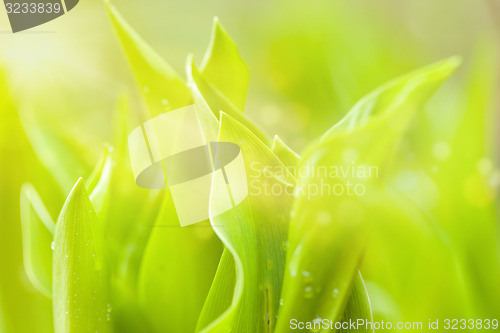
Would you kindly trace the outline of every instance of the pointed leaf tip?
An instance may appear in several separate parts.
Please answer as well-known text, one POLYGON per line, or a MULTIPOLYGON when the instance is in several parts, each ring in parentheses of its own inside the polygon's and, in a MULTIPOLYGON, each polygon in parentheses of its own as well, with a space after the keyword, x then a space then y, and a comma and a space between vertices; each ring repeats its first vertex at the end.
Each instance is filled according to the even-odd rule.
MULTIPOLYGON (((359 100, 345 116, 345 117, 326 132, 320 139, 320 144, 329 142, 333 139, 352 133, 368 129, 370 124, 380 126, 382 120, 393 123, 392 127, 402 129, 406 128, 407 124, 404 124, 414 115, 416 110, 421 109, 444 81, 454 72, 461 62, 460 57, 455 56, 418 69, 390 81, 374 90, 359 100), (401 123, 396 126, 396 122, 401 123)), ((375 126, 368 130, 373 131, 375 126)))
POLYGON ((240 111, 244 110, 250 76, 249 69, 241 57, 236 45, 224 28, 222 26, 218 18, 214 16, 211 40, 200 67, 200 71, 206 80, 221 94, 226 98, 240 111))
POLYGON ((104 241, 96 215, 86 191, 83 178, 79 178, 69 195, 63 207, 57 223, 54 239, 53 266, 52 276, 54 327, 56 333, 111 332, 109 277, 104 247, 104 241))
POLYGON ((192 104, 192 98, 188 89, 185 84, 174 69, 147 43, 138 34, 126 21, 120 14, 113 5, 107 5, 108 12, 117 36, 121 43, 133 71, 135 78, 141 88, 143 97, 148 109, 147 118, 178 108, 192 104))

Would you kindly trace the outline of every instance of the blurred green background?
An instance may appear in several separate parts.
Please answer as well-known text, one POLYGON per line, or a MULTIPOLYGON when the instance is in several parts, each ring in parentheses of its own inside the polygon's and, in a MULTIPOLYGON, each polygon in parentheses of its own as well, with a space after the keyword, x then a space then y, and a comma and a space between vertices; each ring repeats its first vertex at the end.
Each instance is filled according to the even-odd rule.
MULTIPOLYGON (((500 25, 500 2, 492 0, 406 0, 252 1, 140 1, 120 0, 113 3, 131 25, 184 77, 185 55, 193 53, 198 64, 209 40, 213 17, 217 16, 235 41, 250 70, 251 79, 246 112, 272 134, 278 134, 298 152, 339 120, 359 98, 386 81, 415 68, 452 55, 462 55, 463 65, 428 106, 428 130, 443 138, 450 136, 462 118, 466 109, 462 92, 469 83, 481 97, 478 106, 489 115, 487 123, 493 125, 497 119, 500 25), (469 80, 470 74, 482 72, 490 85, 484 89, 482 83, 469 80)), ((40 327, 51 326, 50 303, 31 286, 23 270, 19 197, 21 183, 28 181, 36 186, 53 216, 57 216, 61 203, 78 176, 89 174, 101 151, 103 142, 112 141, 114 117, 117 97, 123 94, 131 95, 131 110, 138 113, 142 106, 130 69, 115 35, 102 1, 82 0, 74 10, 54 21, 25 32, 11 34, 5 11, 0 12, 0 66, 1 71, 0 152, 0 333, 3 325, 19 331, 44 332, 40 327), (70 137, 66 157, 63 161, 52 155, 48 142, 60 142, 60 137, 70 137), (47 170, 47 161, 70 170, 70 177, 55 179, 47 170), (41 141, 32 125, 45 127, 45 139, 41 141), (40 154, 45 156, 45 166, 40 161, 40 154), (35 156, 33 146, 39 153, 35 156)), ((482 134, 491 154, 498 139, 492 129, 482 134)), ((131 177, 127 186, 135 186, 131 177)))

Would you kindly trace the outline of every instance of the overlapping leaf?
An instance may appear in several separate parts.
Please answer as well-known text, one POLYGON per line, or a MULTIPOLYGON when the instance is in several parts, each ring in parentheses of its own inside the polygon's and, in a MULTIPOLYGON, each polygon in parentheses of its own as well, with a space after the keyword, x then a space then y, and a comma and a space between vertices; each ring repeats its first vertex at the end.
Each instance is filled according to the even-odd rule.
MULTIPOLYGON (((285 261, 287 229, 292 197, 285 194, 286 189, 293 188, 295 180, 278 158, 253 134, 249 130, 226 114, 222 114, 219 141, 236 143, 240 147, 247 172, 247 179, 249 186, 248 198, 234 208, 211 219, 211 224, 231 255, 226 252, 222 259, 214 285, 204 308, 202 322, 210 324, 200 328, 202 332, 271 332, 275 326, 285 261), (282 191, 282 195, 274 196, 265 185, 278 187, 282 191), (233 299, 230 306, 221 315, 222 304, 227 304, 229 298, 233 299), (233 285, 232 265, 235 267, 236 281, 233 285), (211 315, 218 317, 207 318, 211 315)), ((218 193, 227 189, 213 185, 210 204, 215 206, 218 193)))

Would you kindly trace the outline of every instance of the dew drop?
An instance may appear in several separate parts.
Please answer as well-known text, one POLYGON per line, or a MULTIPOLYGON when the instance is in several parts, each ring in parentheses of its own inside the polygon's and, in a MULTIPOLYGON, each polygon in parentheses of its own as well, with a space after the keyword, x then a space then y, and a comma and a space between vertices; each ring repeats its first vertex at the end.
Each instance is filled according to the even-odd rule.
POLYGON ((55 242, 54 240, 51 244, 51 249, 54 250, 55 248, 55 242))
POLYGON ((314 294, 313 288, 311 286, 307 286, 306 288, 305 286, 304 293, 304 297, 308 299, 309 299, 313 298, 314 294))
POLYGON ((334 290, 333 288, 332 296, 333 298, 337 298, 339 294, 339 291, 336 287, 334 290))
POLYGON ((301 274, 303 278, 303 283, 307 285, 308 285, 312 284, 313 280, 313 278, 310 272, 308 271, 302 271, 301 274))

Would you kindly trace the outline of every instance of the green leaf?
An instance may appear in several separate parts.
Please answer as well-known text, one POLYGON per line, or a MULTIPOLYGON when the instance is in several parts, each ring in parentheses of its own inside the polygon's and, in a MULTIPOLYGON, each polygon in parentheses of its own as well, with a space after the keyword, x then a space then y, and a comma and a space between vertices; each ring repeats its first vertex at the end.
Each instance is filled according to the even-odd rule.
POLYGON ((299 155, 288 146, 276 135, 272 146, 272 150, 273 152, 293 174, 294 169, 299 163, 301 159, 299 155))
POLYGON ((146 102, 149 112, 147 119, 168 111, 192 104, 192 99, 189 91, 174 69, 163 60, 128 24, 119 13, 114 6, 107 2, 106 3, 109 14, 117 35, 123 47, 146 102))
POLYGON ((142 260, 139 277, 138 286, 139 302, 150 320, 155 332, 194 332, 197 320, 215 274, 222 251, 222 246, 207 221, 184 227, 180 227, 171 195, 167 190, 162 206, 151 232, 142 260))
POLYGON ((218 119, 215 114, 211 109, 207 102, 200 91, 193 78, 193 71, 197 74, 197 70, 194 64, 194 59, 192 54, 187 56, 186 65, 186 71, 188 79, 188 83, 187 84, 190 90, 193 97, 200 121, 202 127, 204 132, 206 141, 209 142, 214 142, 217 140, 219 128, 219 123, 218 119))
POLYGON ((389 128, 392 132, 403 132, 406 126, 404 126, 415 113, 419 109, 424 105, 446 78, 455 71, 461 61, 459 57, 453 57, 412 72, 406 75, 391 81, 373 91, 363 98, 350 110, 346 116, 322 136, 321 142, 325 143, 337 137, 357 131, 370 130, 369 126, 374 126, 388 120, 392 122, 389 128))
POLYGON ((30 280, 37 290, 49 298, 52 298, 52 249, 51 249, 55 224, 35 189, 31 184, 24 184, 21 189, 21 215, 23 242, 23 248, 24 266, 27 274, 30 280))
MULTIPOLYGON (((201 332, 244 332, 251 328, 253 332, 271 332, 275 325, 284 270, 289 213, 292 200, 290 195, 273 196, 265 192, 265 184, 276 185, 283 190, 294 186, 295 180, 286 168, 264 143, 257 138, 250 130, 224 113, 221 116, 220 142, 231 142, 239 145, 244 161, 250 190, 247 197, 238 205, 226 212, 211 218, 212 227, 231 254, 234 261, 236 283, 231 272, 231 263, 226 261, 232 259, 227 255, 223 256, 216 279, 213 290, 224 290, 220 292, 210 292, 204 307, 202 320, 198 326, 210 322, 201 332), (232 298, 231 304, 221 315, 221 304, 228 303, 228 298, 232 298), (277 173, 265 172, 270 168, 279 169, 277 173), (211 314, 214 318, 209 318, 211 314)), ((220 187, 216 185, 212 188, 211 205, 217 205, 217 196, 228 189, 224 186, 220 187)))
POLYGON ((105 144, 104 150, 97 164, 91 174, 87 183, 87 188, 90 193, 89 197, 97 214, 100 214, 104 207, 108 196, 112 175, 112 171, 114 167, 115 163, 112 152, 113 152, 113 147, 105 144))
POLYGON ((53 270, 53 306, 55 333, 111 332, 111 310, 108 269, 108 263, 105 252, 103 236, 101 232, 101 227, 85 189, 84 182, 80 177, 68 197, 63 207, 56 226, 54 241, 53 270))
POLYGON ((288 331, 289 320, 312 321, 318 318, 339 321, 344 314, 344 309, 349 299, 366 243, 369 227, 377 228, 370 218, 374 213, 382 193, 384 177, 379 177, 379 168, 387 174, 388 163, 412 117, 424 104, 441 83, 451 74, 458 64, 458 59, 452 58, 413 72, 399 79, 394 80, 371 93, 358 102, 348 114, 316 143, 308 148, 300 164, 298 195, 294 207, 294 216, 291 221, 289 238, 290 248, 283 290, 283 306, 280 311, 276 333, 288 331), (348 184, 355 184, 363 189, 362 194, 356 194, 348 184), (352 170, 360 165, 364 173, 363 177, 352 170))
POLYGON ((253 121, 238 110, 229 100, 213 87, 199 71, 194 63, 193 57, 189 55, 186 65, 186 69, 188 80, 188 86, 191 90, 192 94, 195 98, 198 107, 203 99, 206 104, 216 117, 219 117, 221 111, 226 113, 247 127, 261 140, 269 147, 272 143, 268 135, 253 121))
POLYGON ((241 58, 236 45, 221 25, 218 19, 214 18, 213 30, 209 47, 200 66, 201 72, 206 80, 217 90, 230 101, 240 111, 244 110, 250 75, 248 67, 241 58))
POLYGON ((92 192, 100 179, 108 157, 109 157, 111 153, 113 148, 109 145, 105 145, 103 151, 100 156, 98 161, 88 178, 87 178, 85 186, 89 192, 92 192))
POLYGON ((137 223, 131 226, 132 229, 127 238, 123 241, 125 245, 122 250, 118 255, 118 261, 117 272, 113 290, 114 312, 114 317, 115 331, 125 333, 129 332, 134 333, 139 331, 145 333, 150 332, 154 332, 148 317, 140 303, 138 297, 138 281, 141 264, 147 243, 161 207, 164 201, 164 192, 159 192, 151 191, 146 201, 143 202, 137 216, 133 219, 137 219, 137 223))
POLYGON ((236 272, 234 259, 230 251, 225 247, 219 265, 207 298, 208 301, 201 312, 197 323, 196 332, 200 331, 230 308, 233 300, 233 295, 232 291, 236 289, 236 272))
MULTIPOLYGON (((344 318, 341 322, 356 321, 359 319, 364 320, 365 323, 373 321, 373 317, 372 310, 369 297, 362 277, 359 271, 355 278, 351 291, 348 302, 344 311, 344 318)), ((352 329, 342 330, 342 332, 372 332, 375 330, 371 329, 371 330, 365 326, 359 329, 352 329)))
MULTIPOLYGON (((449 86, 449 95, 443 94, 430 105, 426 119, 415 129, 415 133, 426 133, 424 137, 412 138, 421 145, 414 148, 414 159, 401 164, 402 174, 409 174, 417 177, 414 188, 399 188, 403 194, 411 198, 415 203, 430 212, 438 225, 455 241, 455 260, 459 263, 460 271, 457 277, 452 272, 440 274, 448 286, 454 283, 465 286, 462 295, 451 289, 440 288, 434 292, 428 288, 418 292, 445 299, 467 295, 467 302, 474 305, 468 306, 469 311, 476 311, 469 316, 488 316, 499 311, 496 303, 500 296, 500 286, 497 282, 500 278, 499 253, 495 250, 498 246, 497 230, 498 226, 498 165, 496 157, 498 149, 492 139, 495 135, 497 104, 492 98, 499 89, 499 85, 497 73, 499 68, 499 53, 494 44, 489 42, 490 36, 483 36, 477 40, 476 46, 468 60, 460 86, 449 86), (450 276, 455 276, 456 280, 452 280, 450 276)), ((462 303, 454 300, 450 302, 457 313, 461 307, 462 303)), ((440 311, 423 305, 421 310, 430 313, 440 311)), ((440 270, 446 262, 447 257, 441 256, 440 270)), ((433 278, 433 283, 439 283, 433 278)), ((450 306, 448 312, 452 311, 450 306)))

